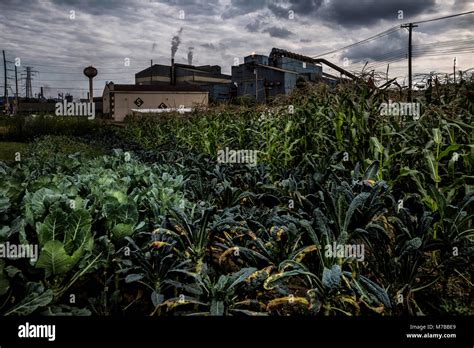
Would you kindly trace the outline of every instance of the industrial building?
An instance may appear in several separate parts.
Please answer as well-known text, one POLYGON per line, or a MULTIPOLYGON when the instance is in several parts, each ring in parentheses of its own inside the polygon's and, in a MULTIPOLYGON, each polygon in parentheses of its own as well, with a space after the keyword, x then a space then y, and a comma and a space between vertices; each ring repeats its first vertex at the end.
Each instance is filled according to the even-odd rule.
POLYGON ((209 93, 209 100, 212 102, 218 102, 226 100, 230 98, 231 85, 231 75, 226 75, 221 73, 221 67, 217 65, 196 66, 192 65, 175 63, 172 58, 170 67, 167 65, 155 64, 146 69, 135 74, 135 85, 168 85, 187 86, 191 85, 198 86, 209 93))
POLYGON ((214 65, 197 66, 186 64, 177 64, 172 58, 170 65, 155 64, 135 74, 135 85, 115 84, 111 82, 106 85, 103 92, 103 112, 104 116, 119 122, 123 121, 125 117, 133 112, 149 112, 153 110, 166 111, 170 109, 186 108, 207 107, 210 102, 229 101, 232 97, 251 96, 259 102, 266 102, 279 95, 289 94, 296 87, 300 81, 316 82, 323 82, 333 86, 343 80, 343 75, 350 79, 357 79, 354 75, 339 67, 323 59, 316 59, 279 49, 273 48, 269 56, 253 54, 244 58, 244 63, 233 67, 231 76, 222 74, 220 66, 214 65), (337 77, 323 72, 323 64, 340 72, 341 76, 337 77))
POLYGON ((115 84, 111 82, 106 84, 103 93, 103 112, 104 116, 118 122, 122 122, 126 116, 132 113, 132 109, 169 109, 207 107, 208 103, 208 92, 195 85, 172 85, 168 84, 164 85, 139 85, 115 84))
POLYGON ((256 98, 257 102, 265 102, 272 98, 282 94, 289 94, 297 85, 298 80, 302 79, 309 82, 323 82, 333 86, 343 78, 324 73, 321 65, 325 64, 351 79, 355 79, 355 76, 343 69, 323 59, 316 59, 279 49, 273 48, 269 56, 253 54, 244 58, 244 63, 236 66, 232 66, 232 82, 237 90, 237 96, 244 96, 249 95, 256 98))

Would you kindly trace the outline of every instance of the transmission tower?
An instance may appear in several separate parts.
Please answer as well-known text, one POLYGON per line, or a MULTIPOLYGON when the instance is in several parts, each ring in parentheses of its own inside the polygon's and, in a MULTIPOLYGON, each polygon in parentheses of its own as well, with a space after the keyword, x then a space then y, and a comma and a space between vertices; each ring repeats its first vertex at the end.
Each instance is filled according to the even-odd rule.
POLYGON ((27 67, 26 66, 25 71, 21 76, 25 79, 25 94, 26 98, 31 98, 33 97, 32 86, 32 80, 34 76, 35 73, 38 73, 38 71, 36 71, 32 70, 32 67, 27 67))

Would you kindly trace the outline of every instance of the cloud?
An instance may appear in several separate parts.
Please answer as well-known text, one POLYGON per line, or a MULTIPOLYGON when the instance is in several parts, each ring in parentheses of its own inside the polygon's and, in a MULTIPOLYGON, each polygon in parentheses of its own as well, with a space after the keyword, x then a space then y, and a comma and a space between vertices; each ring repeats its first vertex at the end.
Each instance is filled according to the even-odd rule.
POLYGON ((259 20, 257 19, 252 22, 247 24, 245 27, 247 31, 252 32, 257 32, 261 28, 263 23, 259 20))
MULTIPOLYGON (((20 56, 23 63, 39 71, 33 82, 34 89, 47 85, 52 89, 58 86, 77 88, 76 94, 82 93, 82 88, 87 89, 87 81, 83 81, 82 67, 94 64, 99 70, 95 85, 98 89, 106 81, 134 83, 134 73, 149 66, 150 58, 156 63, 169 64, 170 40, 182 26, 181 47, 194 47, 193 65, 220 64, 223 72, 229 72, 235 58, 240 59, 254 51, 267 55, 273 46, 310 56, 336 49, 361 40, 401 23, 398 19, 398 10, 404 10, 404 22, 442 16, 474 9, 474 2, 465 0, 383 0, 184 0, 30 0, 26 8, 22 0, 0 0, 0 40, 9 60, 20 56), (76 11, 76 20, 69 19, 70 10, 76 11), (288 19, 288 10, 294 11, 295 19, 288 19), (124 67, 124 58, 130 58, 130 67, 124 67), (179 11, 184 11, 185 18, 179 19, 179 11)), ((473 35, 472 15, 422 24, 414 30, 414 43, 468 39, 473 35)), ((406 51, 406 30, 393 35, 353 48, 342 54, 352 61, 374 60, 383 62, 394 51, 406 51)), ((449 70, 452 59, 430 57, 428 61, 416 58, 415 63, 425 70, 449 70)), ((184 63, 188 61, 187 50, 177 50, 176 62, 184 63)), ((324 56, 337 64, 340 55, 324 56)), ((400 63, 401 74, 405 73, 407 65, 400 63)), ((469 65, 468 56, 458 61, 469 65)), ((0 68, 0 81, 4 72, 0 68)))
POLYGON ((406 55, 407 49, 407 34, 402 31, 398 31, 389 35, 386 40, 375 40, 363 45, 352 47, 342 54, 343 57, 355 62, 370 60, 368 61, 381 61, 406 55))
POLYGON ((321 6, 324 0, 291 0, 280 4, 271 2, 268 4, 268 8, 278 17, 283 18, 288 18, 290 10, 294 11, 294 16, 314 16, 321 6))
POLYGON ((224 10, 221 16, 224 19, 228 19, 243 15, 250 14, 262 9, 266 7, 266 1, 257 0, 253 1, 243 0, 231 0, 231 2, 224 10))
POLYGON ((216 48, 216 46, 212 43, 205 43, 200 45, 202 46, 200 47, 206 48, 204 49, 208 49, 215 50, 216 48))
POLYGON ((388 21, 397 22, 398 20, 399 11, 403 11, 404 22, 421 14, 431 12, 436 6, 436 0, 425 0, 419 1, 407 0, 387 1, 381 2, 377 0, 360 0, 356 1, 332 0, 323 5, 318 12, 319 18, 327 22, 334 23, 346 28, 352 28, 360 26, 368 27, 378 23, 384 20, 388 21))
POLYGON ((271 35, 270 36, 278 38, 287 38, 293 34, 292 32, 284 28, 278 27, 270 27, 265 29, 261 32, 265 33, 269 33, 271 35))

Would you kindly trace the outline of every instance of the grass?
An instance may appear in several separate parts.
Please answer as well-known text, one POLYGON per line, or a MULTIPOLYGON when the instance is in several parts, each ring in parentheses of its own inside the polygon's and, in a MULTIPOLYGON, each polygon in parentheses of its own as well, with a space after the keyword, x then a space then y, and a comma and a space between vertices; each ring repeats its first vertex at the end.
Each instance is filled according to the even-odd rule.
POLYGON ((46 158, 52 154, 71 155, 77 153, 81 153, 86 158, 93 158, 105 154, 105 151, 97 145, 89 144, 79 137, 61 136, 55 136, 49 135, 47 136, 41 137, 28 145, 27 153, 45 157, 46 158))
POLYGON ((0 160, 3 161, 7 162, 11 162, 15 161, 15 153, 19 152, 21 156, 23 154, 25 153, 27 148, 28 148, 28 144, 24 143, 16 142, 1 141, 3 142, 0 142, 0 160))

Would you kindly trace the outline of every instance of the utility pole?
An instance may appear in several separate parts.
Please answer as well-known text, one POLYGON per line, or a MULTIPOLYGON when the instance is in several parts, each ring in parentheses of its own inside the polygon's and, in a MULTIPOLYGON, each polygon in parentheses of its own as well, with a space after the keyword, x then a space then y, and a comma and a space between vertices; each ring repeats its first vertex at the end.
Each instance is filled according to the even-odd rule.
POLYGON ((254 71, 255 75, 255 89, 256 101, 258 104, 258 74, 257 69, 256 67, 254 71))
POLYGON ((456 83, 456 56, 454 59, 453 71, 454 83, 455 85, 456 83))
POLYGON ((150 73, 150 85, 152 85, 152 77, 153 75, 152 76, 153 72, 152 73, 153 68, 152 70, 153 65, 153 61, 151 58, 150 73))
POLYGON ((4 104, 6 108, 7 111, 8 109, 8 97, 7 78, 7 70, 6 61, 5 52, 3 49, 3 55, 4 73, 4 104))
POLYGON ((15 89, 16 94, 15 92, 15 97, 17 105, 18 105, 18 82, 17 71, 17 67, 15 64, 15 83, 16 91, 15 89))
POLYGON ((18 92, 18 81, 17 70, 17 66, 15 63, 15 88, 16 86, 15 93, 15 109, 14 113, 16 114, 19 110, 18 92))
POLYGON ((412 24, 414 23, 410 23, 408 24, 400 26, 403 28, 408 28, 409 32, 408 53, 408 76, 409 80, 408 85, 408 97, 409 101, 412 101, 412 30, 414 27, 418 27, 419 26, 412 24))

